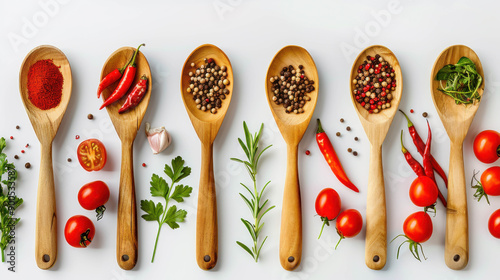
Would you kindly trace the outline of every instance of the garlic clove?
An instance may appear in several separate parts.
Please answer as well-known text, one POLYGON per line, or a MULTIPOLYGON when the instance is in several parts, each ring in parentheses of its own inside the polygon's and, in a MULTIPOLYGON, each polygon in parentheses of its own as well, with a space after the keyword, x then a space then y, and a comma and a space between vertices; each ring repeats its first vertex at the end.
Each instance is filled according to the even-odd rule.
POLYGON ((166 149, 171 143, 171 137, 167 130, 166 131, 165 127, 151 128, 149 123, 146 123, 145 128, 145 132, 152 151, 155 155, 166 149))

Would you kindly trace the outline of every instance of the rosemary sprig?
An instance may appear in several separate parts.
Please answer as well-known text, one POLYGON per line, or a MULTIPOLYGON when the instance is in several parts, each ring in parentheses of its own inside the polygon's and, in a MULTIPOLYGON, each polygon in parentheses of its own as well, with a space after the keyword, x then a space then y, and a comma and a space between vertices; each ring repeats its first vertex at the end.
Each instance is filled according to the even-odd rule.
POLYGON ((238 140, 248 160, 243 160, 236 158, 232 158, 230 159, 244 164, 250 176, 253 183, 253 191, 243 183, 239 183, 249 192, 250 196, 246 196, 241 193, 239 193, 241 197, 247 205, 252 213, 253 223, 243 218, 241 220, 247 229, 252 238, 253 242, 251 249, 246 245, 239 241, 236 241, 237 244, 251 255, 253 259, 257 262, 260 254, 261 249, 268 237, 267 235, 259 246, 259 235, 265 222, 260 221, 265 214, 276 206, 272 206, 266 209, 265 208, 268 202, 267 198, 262 204, 261 201, 264 191, 270 182, 269 180, 259 192, 257 186, 257 169, 259 160, 264 151, 273 145, 270 145, 258 152, 258 145, 264 124, 261 125, 259 132, 252 135, 249 130, 245 122, 243 122, 243 126, 245 135, 246 144, 239 137, 238 140))

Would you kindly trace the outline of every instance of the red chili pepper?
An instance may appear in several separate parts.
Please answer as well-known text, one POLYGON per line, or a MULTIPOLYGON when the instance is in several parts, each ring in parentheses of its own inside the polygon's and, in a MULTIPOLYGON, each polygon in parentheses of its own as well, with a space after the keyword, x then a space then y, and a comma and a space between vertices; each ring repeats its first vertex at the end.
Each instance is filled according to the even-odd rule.
POLYGON ((410 166, 417 176, 426 176, 425 173, 424 169, 417 160, 415 160, 411 154, 405 147, 403 143, 403 130, 401 130, 401 151, 402 151, 407 162, 410 166))
MULTIPOLYGON (((427 142, 425 146, 423 158, 423 165, 425 173, 426 176, 430 178, 436 183, 434 172, 432 165, 431 155, 430 150, 431 152, 431 144, 432 136, 430 126, 428 121, 427 120, 428 130, 428 137, 427 142)), ((446 200, 438 188, 438 194, 439 198, 442 202, 445 207, 447 206, 446 200)))
MULTIPOLYGON (((414 159, 410 152, 404 147, 403 140, 403 130, 401 130, 401 149, 404 155, 407 162, 410 166, 417 176, 424 176, 431 177, 426 175, 425 169, 418 161, 414 159)), ((441 192, 438 187, 438 197, 445 207, 447 206, 446 200, 441 192)), ((434 176, 430 178, 436 183, 434 176)), ((425 165, 425 160, 424 162, 424 167, 425 165)), ((432 167, 431 170, 432 172, 432 167)))
POLYGON ((316 134, 316 140, 319 148, 328 164, 333 172, 340 182, 344 184, 347 187, 356 192, 359 192, 358 188, 350 181, 342 167, 342 166, 330 141, 326 133, 322 128, 321 123, 319 119, 317 119, 318 127, 316 134))
POLYGON ((144 96, 146 92, 148 79, 146 75, 143 75, 135 86, 129 94, 126 100, 118 112, 122 113, 137 106, 140 102, 144 96))
POLYGON ((136 69, 135 59, 140 47, 145 44, 141 44, 136 50, 132 59, 129 65, 127 66, 123 76, 114 91, 104 102, 100 108, 100 110, 105 107, 113 103, 118 100, 126 94, 132 83, 135 78, 137 67, 136 69))
POLYGON ((120 79, 122 77, 123 73, 132 60, 132 56, 131 58, 123 67, 118 69, 118 68, 114 70, 105 76, 101 81, 98 87, 97 96, 99 98, 100 98, 102 91, 113 83, 120 79))
MULTIPOLYGON (((406 117, 408 125, 408 129, 415 145, 419 153, 423 156, 424 154, 425 148, 425 144, 419 135, 415 128, 413 124, 405 113, 401 110, 398 110, 406 117)), ((434 169, 443 180, 447 189, 448 186, 448 182, 447 177, 443 169, 442 168, 432 155, 431 154, 431 158, 432 166, 434 169)))

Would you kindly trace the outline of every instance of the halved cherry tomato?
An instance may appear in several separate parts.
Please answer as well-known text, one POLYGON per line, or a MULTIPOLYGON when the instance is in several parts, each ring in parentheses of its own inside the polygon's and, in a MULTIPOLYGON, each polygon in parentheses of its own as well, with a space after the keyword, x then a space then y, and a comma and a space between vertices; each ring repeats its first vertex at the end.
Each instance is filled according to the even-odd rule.
POLYGON ((84 248, 88 246, 94 238, 95 232, 95 228, 91 220, 83 215, 77 215, 70 218, 67 222, 65 228, 64 235, 65 233, 65 238, 69 245, 78 248, 84 248))
POLYGON ((423 207, 427 207, 432 205, 436 202, 438 195, 438 189, 436 185, 432 179, 426 176, 418 176, 412 183, 409 190, 409 195, 411 200, 416 206, 423 207))
POLYGON ((500 238, 500 209, 499 209, 494 212, 491 215, 489 219, 488 226, 490 232, 492 236, 497 237, 495 238, 500 238))
POLYGON ((471 186, 477 190, 473 196, 479 200, 484 196, 489 205, 489 201, 488 197, 489 195, 494 196, 500 196, 500 166, 494 166, 485 170, 482 174, 479 183, 475 176, 478 173, 474 173, 473 180, 476 180, 477 185, 471 186))
POLYGON ((321 216, 321 220, 323 221, 323 224, 318 240, 321 236, 325 224, 329 226, 329 222, 337 217, 340 211, 341 206, 341 202, 340 197, 334 189, 330 188, 324 188, 318 195, 315 202, 315 208, 318 215, 321 216))
POLYGON ((496 161, 500 156, 500 133, 493 130, 486 130, 481 132, 476 136, 474 140, 473 147, 474 153, 478 160, 484 163, 492 163, 496 161))
POLYGON ((77 149, 78 160, 83 168, 87 171, 96 171, 101 170, 104 166, 106 162, 107 158, 106 150, 102 142, 97 139, 89 139, 80 143, 77 149))
POLYGON ((89 210, 96 210, 97 216, 97 220, 100 220, 103 216, 103 214, 106 209, 104 205, 109 199, 110 193, 108 186, 102 181, 95 181, 84 185, 80 190, 78 194, 78 200, 80 204, 84 209, 89 210))
POLYGON ((340 238, 335 248, 336 248, 342 239, 347 238, 355 237, 361 231, 363 224, 363 220, 360 212, 354 209, 349 209, 340 213, 336 220, 336 225, 337 233, 339 234, 340 238))

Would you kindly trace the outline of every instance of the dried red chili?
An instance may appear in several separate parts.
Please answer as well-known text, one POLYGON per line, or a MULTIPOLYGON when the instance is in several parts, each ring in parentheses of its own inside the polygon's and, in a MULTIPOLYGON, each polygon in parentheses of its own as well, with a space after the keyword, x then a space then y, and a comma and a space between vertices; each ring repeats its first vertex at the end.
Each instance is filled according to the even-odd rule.
POLYGON ((33 64, 29 69, 27 82, 28 94, 28 98, 32 104, 41 109, 44 110, 50 109, 55 107, 60 103, 62 95, 63 77, 59 69, 60 67, 56 66, 50 58, 45 60, 40 60, 33 64))

